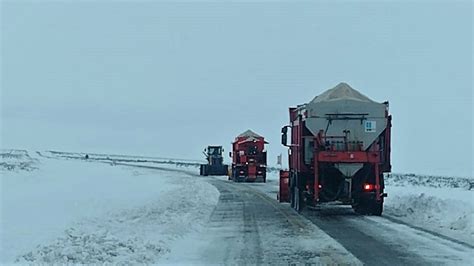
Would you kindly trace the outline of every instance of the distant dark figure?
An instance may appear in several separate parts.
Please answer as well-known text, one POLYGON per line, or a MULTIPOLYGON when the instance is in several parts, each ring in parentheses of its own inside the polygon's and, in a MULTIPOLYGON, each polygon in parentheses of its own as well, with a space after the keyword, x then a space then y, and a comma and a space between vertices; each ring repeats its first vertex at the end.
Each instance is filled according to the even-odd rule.
POLYGON ((88 158, 89 160, 89 155, 87 153, 85 156, 86 161, 88 158))

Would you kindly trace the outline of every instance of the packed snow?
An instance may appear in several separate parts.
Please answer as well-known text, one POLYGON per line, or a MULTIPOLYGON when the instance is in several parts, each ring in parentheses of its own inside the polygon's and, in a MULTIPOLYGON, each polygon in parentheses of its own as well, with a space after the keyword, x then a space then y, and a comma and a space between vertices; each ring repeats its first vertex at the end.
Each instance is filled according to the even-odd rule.
MULTIPOLYGON (((73 160, 58 160, 35 156, 27 152, 22 152, 21 156, 16 157, 15 167, 3 168, 1 172, 1 229, 0 233, 1 245, 0 253, 1 263, 78 263, 82 264, 97 263, 152 263, 168 251, 171 243, 189 233, 201 230, 218 200, 219 193, 215 187, 197 178, 166 171, 150 170, 73 160), (18 167, 26 161, 35 161, 36 170, 18 167)), ((2 158, 6 152, 2 150, 2 158)))

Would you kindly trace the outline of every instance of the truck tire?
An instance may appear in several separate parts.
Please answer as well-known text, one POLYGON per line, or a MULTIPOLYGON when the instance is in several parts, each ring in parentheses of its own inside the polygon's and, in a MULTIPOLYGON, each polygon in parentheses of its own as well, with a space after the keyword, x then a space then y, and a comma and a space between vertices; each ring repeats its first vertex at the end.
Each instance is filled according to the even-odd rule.
POLYGON ((301 209, 301 205, 300 194, 302 193, 300 193, 298 188, 296 186, 295 189, 295 208, 294 208, 298 213, 301 209))
POLYGON ((304 194, 302 190, 298 188, 295 188, 296 191, 295 196, 295 209, 297 212, 301 212, 305 207, 305 205, 304 194))
POLYGON ((300 188, 302 188, 302 184, 301 180, 299 176, 295 176, 294 181, 295 179, 294 196, 295 205, 294 209, 298 212, 300 212, 304 209, 305 205, 303 190, 300 188))
POLYGON ((383 203, 382 201, 378 202, 375 200, 359 200, 356 204, 352 206, 354 210, 357 214, 364 215, 370 215, 381 216, 381 215, 383 211, 383 203))
POLYGON ((294 179, 293 174, 292 176, 290 172, 289 183, 289 194, 290 206, 291 208, 295 208, 295 196, 294 198, 295 192, 294 179))
POLYGON ((383 211, 383 201, 378 202, 376 201, 372 201, 370 205, 370 214, 373 215, 377 216, 381 216, 383 211))
POLYGON ((368 205, 366 200, 360 199, 359 198, 352 206, 352 207, 356 214, 364 215, 368 214, 368 205))
POLYGON ((366 207, 359 203, 356 205, 352 206, 355 213, 359 214, 360 215, 365 215, 367 214, 367 210, 366 207))

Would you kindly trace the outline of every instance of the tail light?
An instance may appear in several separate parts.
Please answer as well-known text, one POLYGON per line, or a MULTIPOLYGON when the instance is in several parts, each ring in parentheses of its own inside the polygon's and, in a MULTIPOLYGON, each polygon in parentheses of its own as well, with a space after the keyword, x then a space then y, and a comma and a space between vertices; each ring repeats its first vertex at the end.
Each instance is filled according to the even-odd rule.
POLYGON ((375 186, 372 184, 364 184, 363 188, 364 188, 365 191, 369 191, 374 190, 375 186))

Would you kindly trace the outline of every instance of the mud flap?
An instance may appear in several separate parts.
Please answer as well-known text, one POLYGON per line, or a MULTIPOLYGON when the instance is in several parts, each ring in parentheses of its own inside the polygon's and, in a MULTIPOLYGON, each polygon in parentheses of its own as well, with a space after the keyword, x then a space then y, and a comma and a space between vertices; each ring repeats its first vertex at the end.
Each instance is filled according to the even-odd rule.
POLYGON ((277 200, 279 200, 279 202, 289 202, 289 171, 280 170, 279 189, 279 191, 277 195, 277 200))

